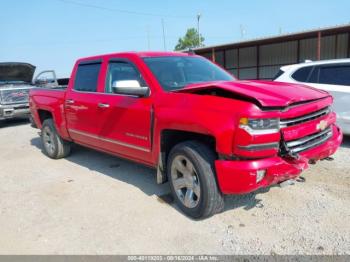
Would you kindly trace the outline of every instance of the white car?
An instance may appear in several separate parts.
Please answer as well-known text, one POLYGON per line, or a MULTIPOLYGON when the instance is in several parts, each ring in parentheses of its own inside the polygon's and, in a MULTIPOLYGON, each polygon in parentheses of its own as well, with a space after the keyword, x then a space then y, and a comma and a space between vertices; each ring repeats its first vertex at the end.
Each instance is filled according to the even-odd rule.
POLYGON ((334 103, 333 108, 337 115, 337 122, 344 134, 350 135, 350 59, 336 59, 334 60, 326 60, 314 62, 310 61, 306 61, 305 63, 283 66, 275 77, 274 81, 295 83, 304 83, 312 87, 328 91, 334 98, 334 103))

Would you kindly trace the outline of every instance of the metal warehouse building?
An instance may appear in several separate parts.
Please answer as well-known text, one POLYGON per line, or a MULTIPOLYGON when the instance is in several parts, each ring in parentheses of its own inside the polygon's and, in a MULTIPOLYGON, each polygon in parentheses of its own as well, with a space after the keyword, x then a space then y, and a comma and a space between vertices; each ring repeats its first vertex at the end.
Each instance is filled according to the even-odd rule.
POLYGON ((306 60, 320 60, 350 57, 350 25, 318 29, 291 34, 280 35, 275 37, 257 39, 246 41, 206 47, 194 49, 195 53, 204 56, 221 65, 240 79, 269 79, 273 78, 281 66, 303 62, 306 60))

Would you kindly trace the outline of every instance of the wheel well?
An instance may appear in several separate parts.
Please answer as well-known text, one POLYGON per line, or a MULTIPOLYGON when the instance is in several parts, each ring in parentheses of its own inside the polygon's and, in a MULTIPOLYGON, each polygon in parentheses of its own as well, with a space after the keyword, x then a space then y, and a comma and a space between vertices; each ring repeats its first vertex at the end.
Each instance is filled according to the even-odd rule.
POLYGON ((53 118, 52 113, 50 111, 44 110, 38 110, 38 114, 40 119, 41 124, 47 119, 53 118))
POLYGON ((160 152, 161 156, 160 163, 160 167, 164 172, 165 170, 168 156, 172 148, 177 144, 185 141, 192 140, 198 141, 208 146, 214 151, 212 152, 216 152, 216 144, 215 139, 213 136, 197 133, 178 130, 163 130, 161 136, 161 145, 160 152))

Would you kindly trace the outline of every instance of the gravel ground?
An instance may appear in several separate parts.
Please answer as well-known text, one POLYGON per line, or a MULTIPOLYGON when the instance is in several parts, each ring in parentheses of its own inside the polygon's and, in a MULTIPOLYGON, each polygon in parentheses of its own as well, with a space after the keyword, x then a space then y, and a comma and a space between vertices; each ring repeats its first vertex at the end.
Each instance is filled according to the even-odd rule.
POLYGON ((350 254, 350 138, 346 138, 342 146, 335 156, 333 162, 321 161, 302 174, 302 179, 294 185, 281 188, 277 186, 248 195, 227 197, 225 212, 203 221, 194 221, 183 215, 166 196, 169 192, 168 185, 156 185, 154 171, 139 165, 117 158, 80 147, 76 147, 70 158, 59 160, 51 160, 42 154, 37 130, 33 129, 25 122, 12 122, 4 124, 0 130, 0 254, 212 254, 350 254))

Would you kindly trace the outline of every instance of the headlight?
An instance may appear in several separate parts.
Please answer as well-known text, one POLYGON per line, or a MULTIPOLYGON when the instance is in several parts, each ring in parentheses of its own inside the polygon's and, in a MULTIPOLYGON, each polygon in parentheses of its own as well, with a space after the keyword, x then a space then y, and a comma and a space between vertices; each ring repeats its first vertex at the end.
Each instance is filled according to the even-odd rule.
POLYGON ((241 118, 239 122, 239 126, 246 131, 251 134, 264 134, 275 133, 279 132, 280 128, 280 122, 278 118, 266 119, 259 119, 241 118))

